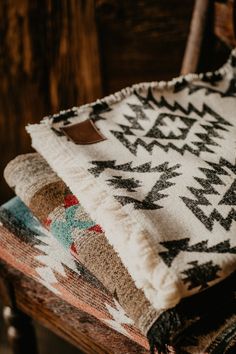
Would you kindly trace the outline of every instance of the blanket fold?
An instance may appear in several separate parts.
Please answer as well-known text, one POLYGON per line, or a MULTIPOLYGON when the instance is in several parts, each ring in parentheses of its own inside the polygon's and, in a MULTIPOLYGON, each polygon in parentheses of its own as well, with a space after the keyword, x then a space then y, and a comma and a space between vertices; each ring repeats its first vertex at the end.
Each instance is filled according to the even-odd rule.
POLYGON ((32 145, 38 153, 21 156, 10 162, 5 171, 5 177, 8 183, 44 226, 67 247, 78 261, 95 276, 120 304, 135 324, 148 338, 152 354, 157 349, 159 353, 185 353, 230 354, 235 349, 236 333, 235 279, 236 275, 236 151, 235 147, 236 135, 236 50, 234 48, 227 63, 220 69, 212 73, 182 76, 169 82, 155 82, 138 84, 85 106, 73 108, 45 118, 39 123, 26 127, 32 139, 32 145))
POLYGON ((196 294, 221 281, 234 271, 236 266, 236 245, 235 241, 236 219, 235 177, 236 173, 235 150, 236 124, 234 114, 236 107, 235 73, 236 61, 236 50, 231 53, 229 61, 218 72, 180 77, 169 82, 157 82, 135 85, 96 102, 79 108, 75 108, 44 119, 41 124, 28 126, 27 130, 31 134, 33 147, 46 159, 51 167, 68 186, 95 222, 101 225, 109 242, 115 249, 134 281, 137 288, 142 289, 146 297, 159 313, 172 308, 179 303, 182 298, 196 294), (90 119, 105 140, 89 145, 77 144, 63 133, 65 127, 71 131, 90 119))
POLYGON ((148 331, 157 318, 159 314, 148 301, 141 290, 137 289, 131 277, 121 262, 119 258, 113 249, 108 243, 101 227, 94 222, 84 210, 75 196, 73 196, 68 188, 57 176, 51 169, 43 158, 38 154, 33 153, 20 156, 10 162, 6 168, 4 174, 6 180, 11 187, 15 189, 16 194, 20 197, 42 224, 48 228, 60 241, 65 247, 70 248, 77 258, 91 273, 95 275, 108 290, 118 301, 139 329, 146 335, 148 331))
POLYGON ((17 195, 28 205, 35 215, 60 241, 66 248, 70 247, 72 253, 108 290, 118 301, 139 329, 148 337, 152 353, 157 347, 160 352, 199 353, 209 347, 208 353, 214 353, 213 348, 221 341, 227 331, 232 331, 233 335, 226 343, 225 347, 231 346, 234 340, 235 333, 232 329, 235 322, 235 278, 234 274, 226 280, 211 288, 197 295, 187 298, 174 308, 160 313, 154 309, 141 290, 137 289, 131 277, 113 248, 109 244, 101 227, 92 220, 69 189, 51 169, 43 158, 38 154, 21 155, 9 163, 4 174, 9 185, 14 188, 17 195), (215 312, 218 307, 222 307, 221 311, 215 312))

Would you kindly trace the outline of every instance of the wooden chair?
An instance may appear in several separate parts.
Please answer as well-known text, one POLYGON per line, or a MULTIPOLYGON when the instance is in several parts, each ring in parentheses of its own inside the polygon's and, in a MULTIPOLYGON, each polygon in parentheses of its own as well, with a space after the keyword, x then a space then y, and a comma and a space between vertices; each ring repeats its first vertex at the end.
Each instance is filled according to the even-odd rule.
MULTIPOLYGON (((21 271, 10 266, 7 262, 0 260, 0 297, 4 305, 3 314, 7 330, 8 340, 14 354, 37 354, 36 338, 31 319, 35 319, 50 330, 74 345, 86 353, 97 353, 101 354, 110 353, 148 353, 147 349, 143 348, 131 341, 104 326, 99 324, 92 316, 81 311, 75 308, 58 297, 36 281, 29 277, 21 271)), ((235 19, 236 13, 235 6, 236 2, 232 0, 211 2, 207 0, 197 0, 193 14, 190 32, 181 71, 182 73, 195 72, 197 69, 202 55, 204 55, 203 42, 206 32, 206 26, 210 20, 211 26, 211 31, 225 43, 229 47, 235 46, 236 42, 235 37, 235 19)))
POLYGON ((186 74, 197 71, 201 55, 204 38, 207 32, 212 31, 212 27, 215 35, 220 39, 229 47, 234 47, 236 44, 235 33, 236 35, 236 5, 234 0, 217 1, 205 0, 196 0, 193 12, 188 39, 181 69, 181 74, 186 74))

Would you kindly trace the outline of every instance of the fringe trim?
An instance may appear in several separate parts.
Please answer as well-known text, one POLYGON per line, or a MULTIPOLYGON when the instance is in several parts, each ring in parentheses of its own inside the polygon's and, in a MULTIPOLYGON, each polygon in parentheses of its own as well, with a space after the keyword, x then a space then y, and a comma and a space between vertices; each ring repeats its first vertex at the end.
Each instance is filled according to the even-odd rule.
MULTIPOLYGON (((169 269, 155 252, 152 247, 147 233, 133 216, 132 214, 127 214, 109 193, 105 186, 101 185, 87 170, 78 166, 78 161, 83 158, 83 154, 76 152, 76 157, 73 153, 73 143, 66 142, 66 138, 57 136, 51 129, 53 116, 50 118, 46 118, 39 124, 30 125, 26 128, 32 138, 32 146, 48 161, 51 166, 65 182, 80 200, 85 209, 97 223, 103 226, 108 240, 117 252, 134 280, 137 287, 142 289, 149 300, 158 311, 167 309, 175 306, 183 296, 182 283, 175 273, 169 269)), ((187 82, 192 82, 196 80, 200 80, 204 74, 190 74, 185 76, 181 76, 168 82, 161 82, 143 83, 126 88, 121 91, 90 104, 85 105, 79 108, 74 108, 78 115, 83 113, 94 105, 100 103, 105 103, 109 105, 116 103, 132 94, 134 92, 149 88, 157 88, 161 90, 173 87, 177 82, 181 82, 184 78, 187 82)), ((225 65, 215 73, 225 76, 232 70, 231 64, 232 56, 225 65)), ((233 50, 231 56, 236 54, 236 50, 233 50)), ((206 74, 210 77, 213 73, 206 74)))

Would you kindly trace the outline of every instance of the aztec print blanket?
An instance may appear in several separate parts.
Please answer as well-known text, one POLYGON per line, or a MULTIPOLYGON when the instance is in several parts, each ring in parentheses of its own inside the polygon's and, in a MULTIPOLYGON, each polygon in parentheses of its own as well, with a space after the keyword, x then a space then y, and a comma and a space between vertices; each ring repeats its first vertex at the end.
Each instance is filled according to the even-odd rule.
POLYGON ((43 227, 21 200, 17 196, 0 207, 0 270, 3 263, 6 264, 46 287, 52 293, 59 298, 51 309, 56 316, 60 316, 60 310, 64 305, 59 300, 65 301, 75 313, 71 322, 74 328, 87 331, 88 329, 81 327, 81 318, 90 323, 92 328, 91 338, 103 347, 108 348, 113 354, 127 353, 134 354, 138 353, 143 354, 148 354, 148 341, 134 325, 132 320, 127 316, 122 308, 113 296, 111 296, 101 283, 80 263, 75 261, 69 250, 62 245, 47 229, 43 227))
POLYGON ((47 227, 50 231, 66 248, 70 248, 74 254, 76 252, 81 263, 95 275, 118 301, 132 320, 145 335, 158 317, 156 311, 145 297, 142 290, 136 288, 132 279, 112 247, 108 243, 100 226, 92 220, 79 203, 78 199, 73 195, 64 183, 51 169, 44 159, 38 154, 33 154, 21 155, 9 163, 4 172, 6 180, 11 187, 14 188, 16 193, 43 225, 47 227))
MULTIPOLYGON (((37 154, 26 154, 18 157, 9 163, 5 171, 5 177, 8 183, 30 208, 34 214, 66 248, 70 248, 72 253, 106 288, 120 304, 139 329, 148 336, 152 351, 154 351, 155 338, 161 351, 170 353, 177 352, 194 353, 215 353, 215 340, 221 342, 226 333, 231 332, 234 322, 234 287, 233 283, 235 276, 223 282, 223 286, 213 287, 212 290, 217 292, 218 303, 212 300, 212 291, 208 290, 200 295, 191 297, 170 311, 166 311, 160 316, 145 297, 142 291, 136 288, 129 274, 122 264, 118 256, 108 242, 101 227, 93 222, 80 204, 77 199, 51 169, 43 158, 37 154), (225 305, 216 317, 215 310, 226 297, 225 305), (166 345, 172 343, 172 347, 166 345), (222 298, 218 298, 221 293, 222 298)), ((234 342, 232 334, 226 342, 225 348, 231 347, 234 342)))
POLYGON ((30 125, 27 129, 32 138, 32 145, 47 161, 52 168, 78 198, 85 209, 94 221, 101 225, 110 244, 114 247, 138 288, 142 289, 147 299, 160 314, 178 304, 181 299, 200 292, 224 279, 236 269, 236 243, 235 239, 236 225, 236 196, 235 192, 236 180, 235 146, 236 130, 236 50, 234 50, 226 64, 219 70, 213 73, 201 74, 192 74, 166 82, 158 82, 138 84, 91 104, 65 111, 45 118, 40 124, 30 125))

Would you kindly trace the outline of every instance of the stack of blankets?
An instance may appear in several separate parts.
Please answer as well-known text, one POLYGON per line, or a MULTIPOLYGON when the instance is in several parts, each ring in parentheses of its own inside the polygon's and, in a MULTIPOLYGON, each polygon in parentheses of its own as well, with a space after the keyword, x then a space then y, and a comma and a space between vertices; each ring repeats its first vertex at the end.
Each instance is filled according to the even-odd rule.
POLYGON ((232 354, 236 352, 236 140, 236 50, 233 50, 227 63, 220 69, 212 73, 187 75, 168 82, 154 82, 135 85, 91 104, 70 109, 45 118, 41 122, 27 127, 35 152, 17 157, 8 164, 4 173, 7 182, 35 216, 107 290, 116 300, 136 326, 148 338, 151 353, 181 353, 232 354))

